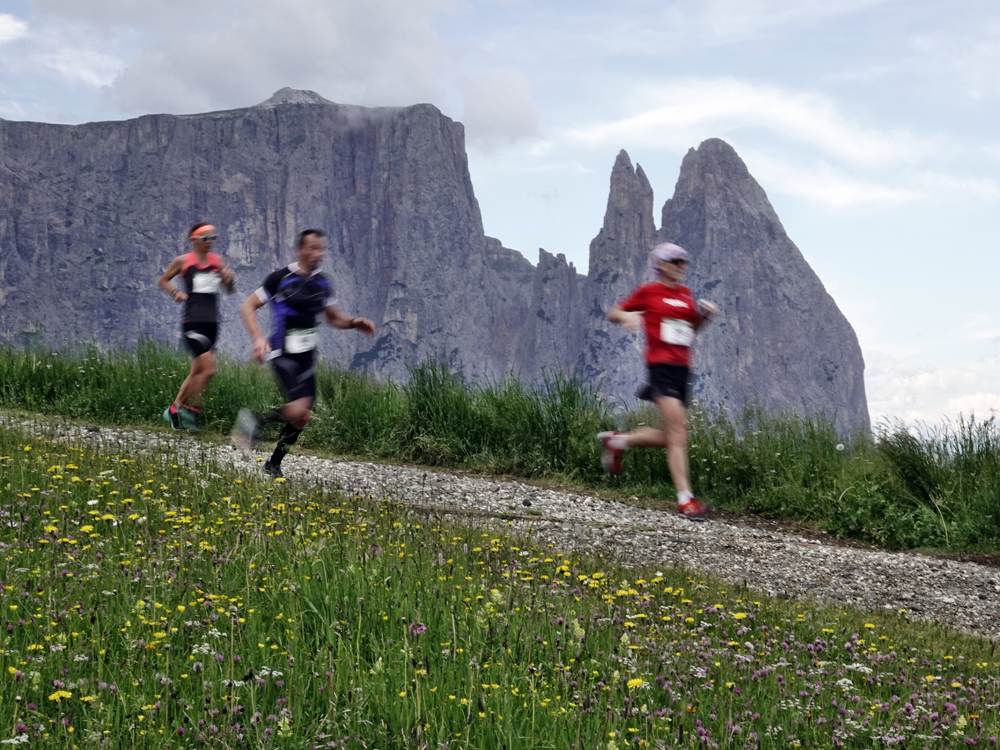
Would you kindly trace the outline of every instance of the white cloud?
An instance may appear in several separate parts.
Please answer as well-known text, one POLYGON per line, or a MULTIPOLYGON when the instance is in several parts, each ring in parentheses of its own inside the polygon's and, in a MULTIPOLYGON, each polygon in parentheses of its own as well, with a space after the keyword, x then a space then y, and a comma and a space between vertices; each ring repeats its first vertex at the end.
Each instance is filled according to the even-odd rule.
POLYGON ((79 82, 97 89, 113 82, 122 69, 123 65, 122 61, 116 57, 94 49, 72 45, 57 47, 53 52, 39 54, 35 57, 42 65, 72 82, 79 82))
POLYGON ((703 10, 703 22, 710 36, 722 42, 742 41, 778 31, 815 26, 836 17, 853 14, 887 2, 887 0, 797 0, 793 3, 786 0, 711 0, 699 3, 703 10))
POLYGON ((1000 344, 1000 329, 996 328, 986 328, 988 329, 976 330, 968 334, 964 338, 965 341, 991 341, 1000 344))
POLYGON ((453 109, 462 110, 470 143, 488 151, 537 134, 539 115, 526 74, 510 66, 471 73, 443 47, 433 24, 437 15, 452 8, 456 0, 369 0, 363 4, 347 0, 178 0, 174 2, 131 0, 96 0, 84 4, 71 0, 33 0, 50 40, 35 45, 34 60, 65 78, 104 88, 104 105, 128 115, 156 112, 189 113, 253 105, 284 86, 313 90, 334 101, 373 106, 388 106, 454 100, 453 109), (81 28, 90 30, 95 40, 89 47, 70 33, 81 28), (104 50, 126 48, 133 44, 126 64, 104 50))
POLYGON ((198 25, 217 23, 221 16, 217 11, 224 11, 226 5, 233 5, 227 0, 85 0, 32 0, 32 8, 43 17, 87 24, 106 29, 111 28, 145 29, 162 32, 167 28, 183 27, 190 30, 198 25))
POLYGON ((523 73, 512 68, 489 71, 462 79, 459 83, 464 102, 463 122, 469 134, 470 141, 487 151, 537 134, 539 115, 538 109, 532 98, 530 81, 523 73))
POLYGON ((808 168, 802 168, 755 151, 747 150, 741 152, 752 174, 768 190, 795 196, 832 209, 869 208, 879 209, 923 202, 967 202, 971 200, 994 202, 1000 199, 1000 185, 991 179, 966 177, 930 172, 893 176, 902 184, 892 185, 869 179, 855 177, 826 163, 808 168))
POLYGON ((863 126, 842 115, 828 98, 813 93, 790 93, 771 86, 757 86, 732 79, 691 81, 674 84, 643 92, 637 92, 634 96, 650 103, 648 107, 637 114, 571 131, 570 137, 583 144, 619 147, 623 145, 676 148, 679 142, 697 142, 708 135, 733 133, 748 128, 760 128, 815 147, 833 156, 863 165, 875 165, 908 161, 926 154, 931 147, 905 131, 883 132, 863 126))
POLYGON ((951 86, 959 85, 967 95, 978 99, 1000 93, 1000 77, 996 74, 1000 66, 1000 19, 982 19, 975 27, 964 28, 960 34, 933 33, 920 35, 912 40, 914 50, 923 57, 930 57, 936 69, 945 71, 951 86))
POLYGON ((880 207, 895 206, 913 202, 921 197, 920 193, 908 188, 894 187, 852 177, 836 170, 826 163, 811 169, 802 169, 756 152, 745 152, 743 156, 752 174, 768 191, 774 190, 808 200, 835 209, 858 207, 880 207))
MULTIPOLYGON (((24 32, 17 37, 16 44, 0 45, 0 69, 5 80, 20 82, 22 88, 31 91, 31 99, 39 102, 39 95, 45 96, 44 85, 58 79, 79 91, 80 84, 89 89, 99 89, 112 81, 122 68, 122 61, 109 51, 114 47, 114 37, 79 23, 43 22, 33 16, 30 28, 21 21, 19 29, 24 32), (26 86, 21 81, 32 78, 37 79, 26 86)), ((3 29, 5 16, 0 15, 0 42, 4 34, 3 29)), ((43 107, 43 112, 51 112, 55 107, 43 107)))
POLYGON ((107 92, 111 99, 126 113, 142 113, 154 111, 191 112, 246 105, 263 99, 283 86, 311 89, 337 101, 374 105, 399 105, 439 99, 440 44, 431 24, 432 16, 447 6, 448 0, 374 0, 366 3, 289 0, 280 4, 264 0, 218 0, 209 8, 218 16, 222 6, 230 10, 230 18, 223 24, 203 23, 176 30, 158 42, 145 44, 107 92))
POLYGON ((996 180, 985 178, 963 177, 935 172, 920 172, 915 174, 912 180, 913 187, 928 197, 942 198, 949 197, 963 200, 974 198, 993 201, 1000 198, 1000 187, 996 180))
POLYGON ((2 44, 19 39, 27 35, 28 31, 28 26, 26 22, 10 14, 0 13, 0 44, 2 44))
POLYGON ((637 2, 593 4, 583 3, 572 13, 567 13, 557 4, 539 4, 532 23, 499 30, 494 35, 498 47, 547 52, 555 44, 591 60, 608 56, 626 55, 630 57, 671 58, 706 49, 717 55, 720 47, 786 36, 899 0, 671 0, 667 2, 637 2))
POLYGON ((866 367, 865 379, 869 410, 873 423, 886 419, 901 419, 909 423, 918 422, 937 424, 943 419, 955 420, 961 413, 967 417, 974 411, 978 417, 988 416, 989 409, 1000 409, 1000 397, 993 395, 1000 372, 1000 357, 985 357, 964 361, 950 361, 939 364, 911 364, 883 351, 874 351, 865 353, 866 367))
POLYGON ((529 155, 533 157, 544 157, 553 151, 554 144, 552 140, 539 138, 533 141, 529 149, 529 155))
POLYGON ((20 103, 14 100, 4 100, 0 99, 0 116, 9 119, 25 119, 27 115, 26 111, 20 103))
POLYGON ((768 190, 796 196, 833 209, 864 208, 884 208, 931 201, 941 203, 948 201, 967 203, 971 200, 994 202, 1000 199, 1000 185, 993 179, 966 177, 926 171, 909 174, 893 174, 893 178, 900 184, 893 185, 868 178, 855 177, 827 163, 821 163, 814 167, 804 168, 754 150, 741 150, 741 154, 755 178, 768 190))
POLYGON ((948 414, 963 415, 967 417, 974 415, 979 419, 983 419, 1000 410, 1000 395, 989 392, 978 392, 971 394, 966 394, 949 399, 947 403, 948 414))

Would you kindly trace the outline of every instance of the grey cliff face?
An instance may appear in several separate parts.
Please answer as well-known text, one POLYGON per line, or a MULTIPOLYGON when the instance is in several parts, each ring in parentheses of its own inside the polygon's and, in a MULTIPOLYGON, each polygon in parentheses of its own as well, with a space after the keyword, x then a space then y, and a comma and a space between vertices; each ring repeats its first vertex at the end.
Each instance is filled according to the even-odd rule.
POLYGON ((220 348, 241 356, 250 351, 237 308, 271 270, 294 260, 294 236, 305 227, 320 227, 329 233, 324 270, 332 279, 341 310, 375 320, 376 339, 324 329, 321 356, 382 377, 405 378, 407 364, 440 357, 472 379, 502 377, 512 372, 533 381, 554 370, 573 370, 602 384, 603 393, 617 404, 630 404, 644 373, 639 339, 606 322, 605 311, 648 277, 647 249, 663 238, 680 243, 694 254, 691 288, 723 305, 723 318, 702 335, 697 347, 698 397, 736 409, 751 398, 771 407, 835 412, 844 425, 867 426, 861 353, 850 327, 782 229, 764 194, 730 147, 711 140, 685 158, 675 196, 664 208, 662 230, 655 229, 650 183, 623 151, 615 162, 605 223, 591 246, 588 274, 583 276, 563 257, 541 251, 538 267, 485 234, 467 166, 463 128, 430 105, 373 109, 335 104, 311 92, 284 89, 256 107, 188 116, 150 115, 127 121, 68 126, 0 121, 0 344, 132 346, 140 335, 177 342, 181 310, 156 288, 156 281, 174 256, 187 251, 185 233, 195 221, 212 221, 220 230, 216 249, 234 265, 239 293, 223 300, 220 348))
POLYGON ((521 377, 536 382, 543 380, 547 374, 570 370, 580 350, 584 335, 582 287, 586 277, 580 276, 562 254, 555 256, 540 248, 538 265, 535 270, 530 289, 529 316, 525 323, 516 359, 521 377))
POLYGON ((187 250, 184 236, 193 222, 208 219, 221 229, 217 249, 235 265, 239 294, 224 300, 221 348, 245 354, 249 345, 238 316, 239 303, 272 270, 293 260, 295 233, 310 226, 329 231, 325 270, 333 280, 341 309, 372 318, 379 328, 376 340, 326 331, 322 349, 334 360, 369 369, 378 376, 404 377, 405 363, 440 356, 473 377, 509 370, 513 366, 510 342, 492 333, 505 312, 492 295, 502 283, 488 261, 481 219, 467 167, 463 128, 429 105, 377 110, 335 105, 310 92, 282 91, 258 107, 193 116, 147 116, 124 122, 63 126, 0 121, 0 249, 0 337, 19 344, 30 331, 54 345, 88 342, 131 345, 140 334, 176 341, 180 312, 155 285, 172 257, 187 250))

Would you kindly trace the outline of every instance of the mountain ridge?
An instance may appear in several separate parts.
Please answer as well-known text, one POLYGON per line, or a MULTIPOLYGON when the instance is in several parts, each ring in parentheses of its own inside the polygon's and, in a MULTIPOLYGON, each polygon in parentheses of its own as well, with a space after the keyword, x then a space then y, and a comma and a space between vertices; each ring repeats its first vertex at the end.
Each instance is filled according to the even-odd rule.
MULTIPOLYGON (((179 312, 155 286, 171 257, 186 250, 183 239, 191 222, 206 217, 220 228, 220 247, 235 267, 241 300, 272 269, 293 260, 294 236, 306 225, 329 231, 326 265, 343 309, 375 319, 377 339, 323 333, 323 355, 381 377, 405 378, 407 363, 438 357, 473 379, 502 377, 514 371, 533 382, 557 367, 600 383, 605 397, 627 407, 644 373, 639 339, 603 319, 607 308, 648 277, 645 257, 651 244, 668 239, 686 247, 694 257, 689 286, 722 295, 723 315, 696 344, 695 396, 735 411, 757 398, 769 409, 811 409, 835 416, 843 427, 868 429, 862 357, 854 332, 782 228, 764 193, 731 146, 709 139, 685 157, 674 196, 663 205, 660 229, 655 226, 652 186, 623 149, 615 159, 603 225, 592 243, 586 276, 560 256, 541 251, 537 265, 485 234, 468 167, 463 127, 428 104, 373 109, 330 102, 314 93, 283 89, 257 106, 200 115, 147 115, 127 121, 70 125, 0 122, 0 342, 19 345, 32 340, 56 346, 83 341, 130 346, 139 335, 176 341, 179 312), (811 340, 787 323, 793 312, 804 315, 811 340)), ((224 299, 220 348, 241 355, 249 349, 237 315, 239 299, 224 299)))

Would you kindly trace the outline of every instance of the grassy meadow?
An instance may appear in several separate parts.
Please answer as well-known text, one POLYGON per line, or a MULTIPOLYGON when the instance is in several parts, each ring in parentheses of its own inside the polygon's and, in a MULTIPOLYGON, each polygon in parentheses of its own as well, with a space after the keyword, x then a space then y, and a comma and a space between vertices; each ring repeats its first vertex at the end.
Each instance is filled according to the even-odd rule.
POLYGON ((618 750, 624 748, 748 748, 995 747, 1000 729, 1000 678, 994 644, 908 620, 904 611, 870 615, 761 597, 673 569, 623 569, 533 541, 530 526, 501 519, 476 529, 437 515, 427 517, 376 497, 339 497, 302 483, 266 482, 209 465, 178 467, 167 454, 111 455, 49 437, 0 428, 0 558, 0 744, 41 748, 369 748, 618 750))
MULTIPOLYGON (((1000 549, 1000 430, 992 419, 964 422, 936 430, 884 425, 872 435, 839 436, 829 420, 765 414, 753 409, 735 416, 695 408, 692 412, 690 450, 693 485, 698 495, 721 509, 799 521, 830 533, 894 549, 924 548, 949 551, 990 552, 1000 549)), ((635 496, 670 505, 674 498, 662 453, 653 449, 628 452, 622 477, 609 477, 602 472, 596 432, 656 423, 652 408, 619 414, 598 398, 593 389, 561 374, 535 389, 513 379, 485 385, 469 384, 437 363, 414 368, 407 383, 378 383, 360 374, 320 366, 318 408, 298 447, 363 458, 456 468, 563 483, 625 499, 635 496)), ((93 348, 73 354, 0 348, 0 407, 107 424, 163 425, 161 414, 186 374, 190 361, 180 353, 146 342, 134 352, 101 352, 93 348)), ((210 433, 226 435, 241 405, 262 411, 280 402, 269 369, 224 359, 203 403, 210 433)))

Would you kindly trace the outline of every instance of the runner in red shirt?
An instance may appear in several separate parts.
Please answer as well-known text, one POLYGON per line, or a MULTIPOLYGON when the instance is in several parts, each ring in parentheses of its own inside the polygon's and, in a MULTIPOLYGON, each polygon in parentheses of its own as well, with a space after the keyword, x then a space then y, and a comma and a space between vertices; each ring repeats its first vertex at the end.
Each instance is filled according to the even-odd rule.
POLYGON ((646 339, 645 358, 649 369, 648 382, 637 394, 641 399, 654 402, 660 415, 663 429, 641 428, 628 433, 604 432, 597 435, 602 445, 604 466, 612 475, 622 472, 622 457, 626 449, 638 447, 665 447, 669 471, 677 492, 679 513, 693 520, 702 520, 709 510, 707 505, 695 499, 690 487, 687 447, 686 407, 688 396, 688 377, 695 334, 704 323, 718 312, 718 306, 707 300, 695 301, 689 289, 681 284, 689 261, 688 253, 676 244, 662 243, 650 252, 650 266, 657 276, 656 281, 639 286, 628 297, 609 311, 607 317, 610 322, 623 325, 632 333, 644 328, 646 339))

